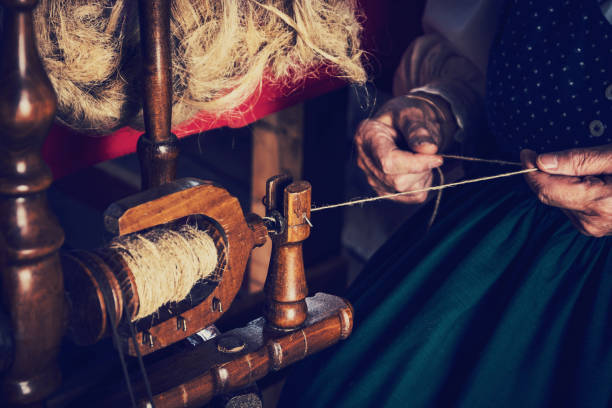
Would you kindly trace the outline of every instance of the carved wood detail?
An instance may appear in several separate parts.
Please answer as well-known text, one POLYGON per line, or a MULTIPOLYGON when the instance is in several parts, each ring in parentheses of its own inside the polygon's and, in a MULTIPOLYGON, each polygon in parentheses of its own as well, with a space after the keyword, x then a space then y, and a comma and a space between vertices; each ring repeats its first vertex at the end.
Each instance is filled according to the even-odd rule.
POLYGON ((58 387, 61 378, 56 359, 63 331, 64 313, 64 297, 62 273, 57 251, 63 242, 63 233, 56 219, 47 206, 46 190, 52 181, 52 175, 40 156, 40 149, 54 118, 57 104, 55 94, 38 56, 33 29, 32 9, 38 4, 36 0, 2 0, 3 16, 0 61, 0 233, 2 244, 2 301, 10 317, 14 341, 13 363, 2 379, 2 399, 14 404, 27 404, 42 400, 58 387))

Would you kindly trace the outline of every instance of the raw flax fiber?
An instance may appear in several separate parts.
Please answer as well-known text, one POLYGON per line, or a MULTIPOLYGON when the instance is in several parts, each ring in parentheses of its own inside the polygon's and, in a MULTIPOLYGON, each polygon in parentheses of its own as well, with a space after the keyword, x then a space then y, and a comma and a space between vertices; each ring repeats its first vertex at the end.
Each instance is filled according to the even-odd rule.
MULTIPOLYGON (((364 52, 361 46, 361 19, 355 0, 171 0, 171 37, 173 98, 172 105, 173 126, 191 119, 198 121, 196 113, 202 110, 215 115, 232 112, 252 96, 256 99, 261 94, 264 78, 274 86, 289 85, 288 92, 299 88, 306 77, 318 75, 314 68, 324 66, 325 73, 363 85, 367 79, 362 58, 364 52)), ((58 120, 76 130, 95 134, 106 133, 125 126, 142 128, 140 41, 137 2, 130 0, 41 0, 34 14, 38 51, 58 97, 58 120)))

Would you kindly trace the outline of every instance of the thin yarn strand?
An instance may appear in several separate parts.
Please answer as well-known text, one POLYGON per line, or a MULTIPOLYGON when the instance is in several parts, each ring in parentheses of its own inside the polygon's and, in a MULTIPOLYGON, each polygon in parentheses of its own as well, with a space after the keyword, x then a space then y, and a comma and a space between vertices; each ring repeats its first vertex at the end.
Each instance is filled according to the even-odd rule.
POLYGON ((525 169, 518 171, 511 172, 461 181, 452 183, 409 191, 390 194, 382 196, 372 197, 335 204, 311 208, 311 213, 339 207, 349 206, 397 197, 412 194, 424 192, 441 190, 447 188, 490 180, 528 173, 539 170, 536 167, 531 169, 525 169))
MULTIPOLYGON (((434 210, 433 208, 432 214, 428 222, 428 230, 430 229, 434 222, 437 217, 438 211, 441 203, 442 195, 443 190, 441 188, 438 192, 434 205, 434 210)), ((437 172, 439 177, 439 182, 441 186, 445 183, 445 179, 444 174, 440 168, 434 168, 437 172)))
POLYGON ((461 160, 478 162, 495 164, 506 165, 518 166, 522 166, 522 163, 518 162, 514 162, 494 159, 486 159, 474 157, 464 156, 445 154, 440 154, 440 156, 444 158, 461 160))

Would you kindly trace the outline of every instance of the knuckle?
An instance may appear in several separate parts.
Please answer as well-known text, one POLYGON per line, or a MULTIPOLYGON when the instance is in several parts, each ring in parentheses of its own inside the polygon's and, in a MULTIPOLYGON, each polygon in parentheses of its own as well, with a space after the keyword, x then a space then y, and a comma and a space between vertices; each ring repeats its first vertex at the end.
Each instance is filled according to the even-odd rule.
POLYGON ((392 173, 395 163, 395 159, 392 154, 387 154, 380 158, 380 162, 381 170, 386 174, 392 173))
POLYGON ((580 151, 572 150, 568 152, 568 160, 571 165, 574 169, 578 169, 583 163, 584 159, 583 155, 580 151))
POLYGON ((600 238, 606 235, 604 231, 600 228, 597 226, 593 225, 589 223, 582 223, 582 226, 587 235, 594 237, 600 238))
POLYGON ((378 180, 371 176, 367 176, 367 181, 368 183, 376 192, 380 194, 381 186, 379 180, 378 180))
POLYGON ((569 152, 569 161, 574 170, 576 174, 582 174, 584 170, 588 167, 589 163, 593 160, 593 155, 586 150, 573 150, 569 152))
POLYGON ((408 190, 407 186, 405 182, 401 176, 396 176, 398 177, 392 177, 390 180, 392 188, 397 192, 403 192, 408 190))
POLYGON ((547 205, 550 205, 550 199, 545 190, 541 188, 540 188, 537 193, 537 196, 538 200, 547 205))
POLYGON ((358 146, 362 146, 365 144, 371 143, 372 140, 377 133, 377 126, 380 124, 374 120, 370 119, 366 119, 361 121, 356 131, 355 136, 355 141, 358 146))
POLYGON ((355 137, 357 140, 361 140, 364 138, 371 121, 370 119, 365 119, 360 122, 357 128, 355 137))
POLYGON ((414 198, 415 202, 421 203, 425 202, 428 196, 428 193, 424 192, 422 192, 414 195, 414 198))
POLYGON ((612 208, 610 208, 606 205, 601 204, 603 203, 598 202, 590 207, 593 213, 597 216, 606 221, 612 221, 612 208))
POLYGON ((612 202, 609 202, 601 201, 597 207, 597 209, 598 213, 604 218, 608 220, 612 220, 612 202))
POLYGON ((358 167, 363 171, 365 172, 369 169, 368 168, 364 160, 360 157, 358 157, 357 162, 358 167))

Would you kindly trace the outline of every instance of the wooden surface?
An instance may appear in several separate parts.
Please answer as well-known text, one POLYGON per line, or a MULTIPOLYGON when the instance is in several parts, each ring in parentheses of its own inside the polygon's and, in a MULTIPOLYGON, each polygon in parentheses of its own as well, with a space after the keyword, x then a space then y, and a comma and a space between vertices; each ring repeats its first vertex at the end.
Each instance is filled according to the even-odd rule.
MULTIPOLYGON (((261 216, 265 215, 265 209, 262 200, 266 193, 266 180, 275 175, 286 172, 296 179, 302 179, 303 159, 303 118, 304 104, 299 104, 267 116, 254 123, 252 127, 253 148, 252 153, 251 192, 251 211, 261 216)), ((246 285, 247 292, 254 293, 262 290, 266 279, 272 247, 272 243, 268 242, 262 247, 254 250, 250 262, 246 285)))
POLYGON ((284 330, 295 330, 305 321, 307 314, 305 299, 308 292, 305 275, 302 248, 302 242, 307 239, 310 233, 310 228, 307 222, 310 216, 311 200, 311 185, 305 181, 294 182, 283 189, 283 205, 273 209, 273 205, 279 205, 277 195, 278 189, 274 187, 276 181, 283 185, 285 180, 273 179, 272 183, 268 183, 268 194, 265 199, 268 209, 267 216, 271 216, 274 210, 281 212, 284 217, 285 224, 284 228, 272 237, 273 244, 270 265, 264 289, 266 300, 264 313, 269 326, 275 329, 284 330))
POLYGON ((142 189, 155 187, 174 180, 176 176, 176 163, 178 156, 178 140, 171 132, 172 104, 172 80, 170 34, 170 0, 138 0, 143 69, 143 113, 146 133, 139 138, 137 149, 141 165, 142 189))
MULTIPOLYGON (((284 368, 337 342, 348 337, 352 330, 353 312, 349 302, 334 296, 320 293, 306 300, 309 312, 303 328, 293 332, 276 335, 267 332, 264 318, 255 319, 244 327, 231 330, 198 346, 185 349, 147 367, 154 396, 154 403, 157 408, 200 407, 214 396, 242 388, 265 376, 270 372, 284 368), (219 346, 228 343, 241 346, 235 348, 234 352, 223 352, 224 347, 219 346)), ((86 400, 89 407, 125 406, 127 399, 124 385, 118 380, 104 389, 100 396, 89 396, 86 400)), ((142 399, 145 394, 142 382, 138 382, 135 386, 135 391, 142 399)), ((141 399, 140 406, 146 408, 146 402, 141 399)))
POLYGON ((40 149, 55 115, 57 102, 55 95, 38 56, 33 33, 32 10, 38 2, 34 0, 3 0, 3 28, 0 59, 0 237, 2 252, 2 302, 10 317, 14 342, 13 363, 2 379, 0 400, 10 403, 24 404, 39 401, 48 395, 59 385, 61 378, 56 359, 63 331, 64 304, 62 275, 57 251, 63 241, 63 232, 47 205, 45 189, 51 184, 51 173, 40 157, 40 149))
MULTIPOLYGON (((241 285, 249 254, 253 247, 264 243, 268 233, 259 217, 252 216, 245 219, 237 199, 223 189, 208 182, 189 178, 176 181, 132 196, 111 205, 105 214, 106 228, 119 236, 174 222, 194 222, 198 216, 205 218, 201 222, 207 222, 218 251, 217 276, 210 282, 201 283, 210 285, 211 290, 206 292, 200 303, 193 304, 191 299, 199 299, 193 291, 189 299, 178 303, 171 308, 158 311, 155 316, 146 317, 136 322, 139 348, 142 354, 148 354, 181 340, 212 324, 228 309, 241 285)), ((72 305, 70 330, 80 344, 90 344, 99 340, 108 330, 104 316, 106 306, 100 293, 100 287, 109 286, 109 290, 117 299, 116 291, 122 291, 126 309, 131 316, 138 311, 138 296, 130 270, 117 256, 102 249, 95 254, 76 252, 70 256, 77 261, 65 262, 67 277, 79 283, 69 285, 68 295, 72 305), (104 271, 112 270, 113 275, 109 277, 104 271), (115 275, 119 284, 113 282, 115 275), (89 311, 83 315, 82 310, 89 311)), ((135 355, 133 343, 124 342, 129 354, 135 355)), ((116 299, 112 303, 118 304, 116 299)))

